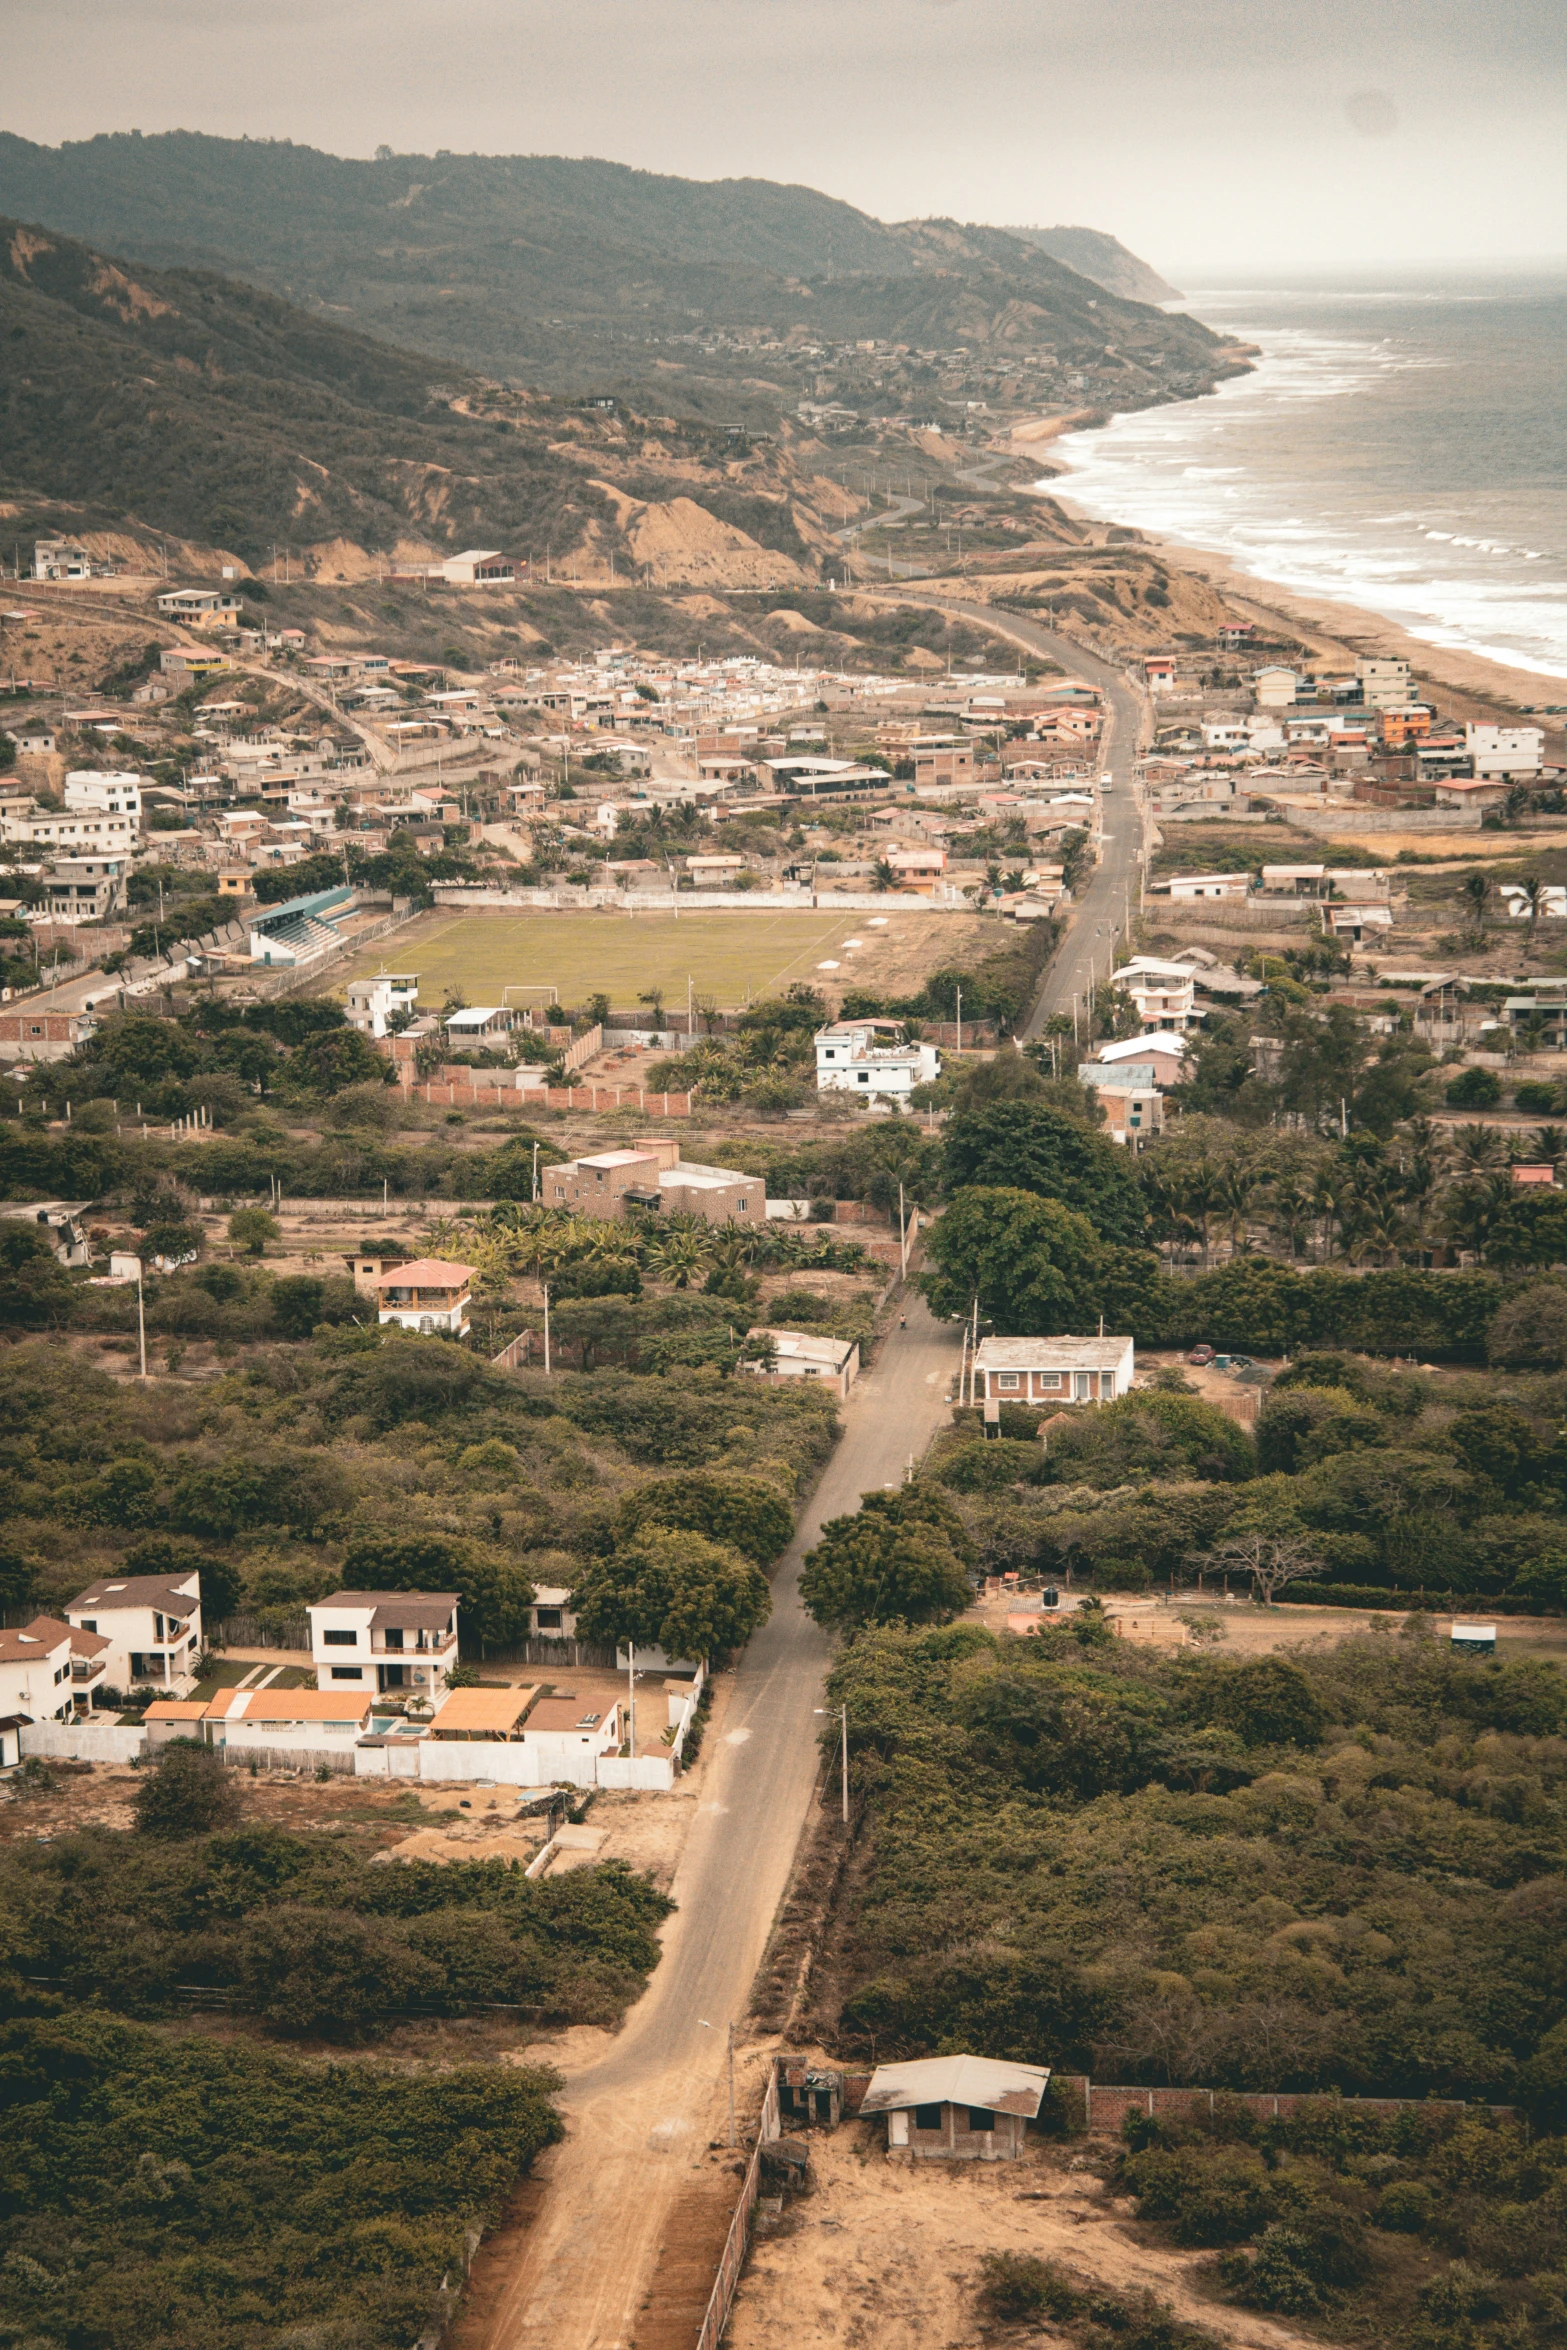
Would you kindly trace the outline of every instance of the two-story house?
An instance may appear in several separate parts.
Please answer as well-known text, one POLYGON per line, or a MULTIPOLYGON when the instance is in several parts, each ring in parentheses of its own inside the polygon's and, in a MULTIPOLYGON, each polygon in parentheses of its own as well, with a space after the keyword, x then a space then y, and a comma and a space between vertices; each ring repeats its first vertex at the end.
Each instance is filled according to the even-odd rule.
POLYGON ((71 1627, 41 1616, 22 1628, 0 1630, 0 1720, 41 1722, 69 1720, 74 1708, 71 1667, 71 1627))
POLYGON ((863 1098, 907 1099, 916 1085, 932 1082, 940 1073, 939 1053, 934 1045, 909 1041, 901 1021, 869 1018, 836 1022, 815 1034, 818 1091, 840 1090, 859 1094, 863 1098))
POLYGON ((343 1590, 310 1607, 311 1653, 319 1690, 352 1683, 374 1692, 405 1691, 437 1699, 444 1693, 458 1658, 458 1593, 360 1592, 343 1590))
POLYGON ((169 1691, 192 1685, 203 1642, 199 1575, 194 1571, 184 1576, 105 1577, 91 1585, 68 1604, 66 1613, 69 1625, 105 1640, 105 1680, 122 1692, 136 1685, 156 1684, 169 1691))
POLYGON ((1128 995, 1145 1030, 1183 1029, 1196 1020, 1194 978, 1191 966, 1140 955, 1116 971, 1112 982, 1116 990, 1128 995))
POLYGON ((417 1259, 391 1267, 376 1276, 371 1284, 379 1298, 379 1324, 394 1324, 421 1334, 467 1335, 473 1267, 441 1260, 417 1259))

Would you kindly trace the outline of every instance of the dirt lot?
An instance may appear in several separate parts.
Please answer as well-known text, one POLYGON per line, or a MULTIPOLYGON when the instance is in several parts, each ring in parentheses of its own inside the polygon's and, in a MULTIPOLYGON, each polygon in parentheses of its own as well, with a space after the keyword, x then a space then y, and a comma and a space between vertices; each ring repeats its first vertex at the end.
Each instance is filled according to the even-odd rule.
POLYGON ((774 2218, 764 2210, 727 2333, 730 2350, 888 2350, 957 2350, 984 2338, 976 2294, 982 2254, 1006 2249, 1054 2259, 1080 2279, 1123 2292, 1151 2291, 1188 2321, 1204 2324, 1235 2350, 1305 2350, 1317 2340, 1280 2321, 1224 2307, 1206 2298, 1204 2274, 1213 2256, 1172 2251, 1144 2239, 1125 2203, 1106 2198, 1090 2156, 1040 2145, 1018 2163, 892 2163, 884 2151, 883 2124, 855 2122, 810 2140, 814 2190, 774 2218))

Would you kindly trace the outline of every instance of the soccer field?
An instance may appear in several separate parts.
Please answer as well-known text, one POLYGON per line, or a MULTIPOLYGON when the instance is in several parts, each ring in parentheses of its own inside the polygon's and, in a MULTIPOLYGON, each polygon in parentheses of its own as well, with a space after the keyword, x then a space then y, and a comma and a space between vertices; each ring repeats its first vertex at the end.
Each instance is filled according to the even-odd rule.
POLYGON ((797 979, 824 986, 834 996, 848 983, 884 988, 905 978, 912 948, 918 961, 939 962, 954 942, 960 918, 907 912, 884 918, 818 909, 807 912, 695 912, 685 914, 603 912, 431 913, 354 963, 343 981, 386 969, 418 975, 422 1008, 437 1010, 447 989, 460 989, 470 1004, 501 1003, 503 988, 557 989, 562 1003, 575 1007, 599 990, 619 1009, 630 1009, 649 988, 660 985, 671 1010, 683 1003, 688 987, 727 1010, 778 992, 797 979))

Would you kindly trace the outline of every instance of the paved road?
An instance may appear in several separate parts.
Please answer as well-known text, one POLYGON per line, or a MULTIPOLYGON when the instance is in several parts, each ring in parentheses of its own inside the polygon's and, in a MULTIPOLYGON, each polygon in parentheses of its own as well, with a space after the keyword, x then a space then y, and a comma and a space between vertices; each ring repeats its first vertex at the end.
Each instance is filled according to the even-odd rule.
POLYGON ((929 599, 1059 663, 1067 671, 1105 690, 1108 721, 1097 772, 1113 779, 1101 806, 1101 856, 1086 892, 1073 911, 1069 929, 1047 971, 1039 995, 1019 1038, 1024 1044, 1038 1038, 1053 1013, 1072 1013, 1074 996, 1085 1000, 1092 980, 1103 982, 1129 924, 1130 898, 1138 893, 1138 871, 1143 849, 1143 818, 1135 787, 1135 767, 1145 703, 1122 670, 1031 619, 986 605, 946 597, 929 599))
POLYGON ((697 2176, 722 2099, 725 2025, 740 2020, 783 1893, 818 1772, 816 1717, 830 1645, 798 1604, 798 1567, 824 1519, 856 1508, 863 1490, 901 1481, 909 1454, 918 1458, 941 1419, 960 1350, 957 1329, 935 1323, 917 1298, 846 1407, 844 1435, 774 1581, 774 1612, 739 1664, 673 1892, 679 1908, 664 1930, 664 1955, 646 1993, 605 2055, 569 2081, 564 2100, 569 2135, 544 2161, 548 2182, 537 2221, 510 2254, 515 2266, 503 2282, 476 2272, 476 2299, 488 2312, 482 2328, 459 2326, 461 2350, 626 2350, 675 2201, 697 2176))

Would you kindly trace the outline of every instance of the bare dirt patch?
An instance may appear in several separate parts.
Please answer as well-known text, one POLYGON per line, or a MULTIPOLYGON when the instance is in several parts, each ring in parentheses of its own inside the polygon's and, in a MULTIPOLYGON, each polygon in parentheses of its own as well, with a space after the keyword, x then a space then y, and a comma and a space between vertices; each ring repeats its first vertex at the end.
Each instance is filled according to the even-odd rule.
POLYGON ((886 2156, 881 2123, 855 2123, 811 2139, 812 2192, 771 2221, 764 2211, 727 2332, 731 2350, 929 2350, 979 2343, 984 2331, 976 2298, 982 2254, 1011 2250, 1054 2260, 1080 2278, 1121 2293, 1153 2292, 1185 2320, 1203 2325, 1236 2350, 1304 2350, 1316 2340, 1282 2322, 1219 2306, 1207 2298, 1202 2270, 1211 2256, 1176 2252, 1143 2240, 1124 2201, 1109 2200, 1087 2158, 1070 2151, 1039 2147, 1018 2163, 894 2165, 886 2156))

